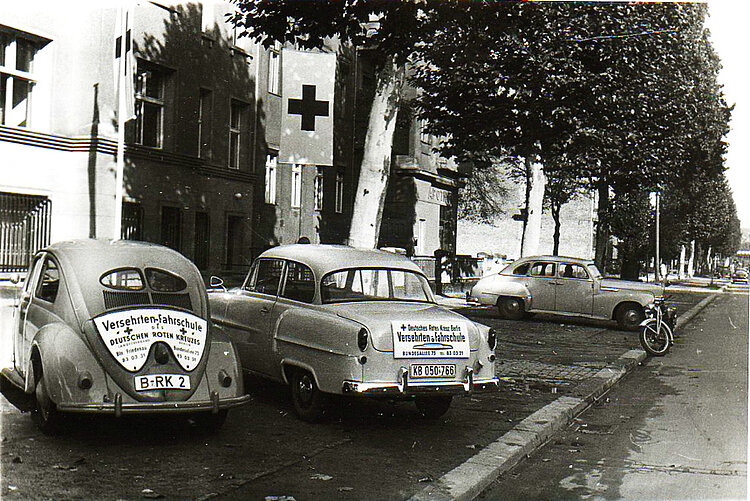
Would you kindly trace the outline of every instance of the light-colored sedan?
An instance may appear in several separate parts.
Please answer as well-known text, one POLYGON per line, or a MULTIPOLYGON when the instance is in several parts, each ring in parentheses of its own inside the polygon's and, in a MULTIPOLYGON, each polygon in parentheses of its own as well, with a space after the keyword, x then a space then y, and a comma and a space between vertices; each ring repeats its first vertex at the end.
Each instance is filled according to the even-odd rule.
POLYGON ((294 408, 301 418, 312 422, 323 417, 330 394, 339 394, 415 400, 418 409, 424 417, 439 417, 447 411, 454 395, 496 389, 499 381, 495 376, 495 333, 490 329, 436 304, 425 275, 414 263, 402 256, 380 251, 360 250, 345 246, 298 244, 277 247, 264 252, 253 264, 241 289, 209 293, 212 320, 224 327, 238 348, 243 370, 289 384, 294 408))
POLYGON ((528 314, 543 312, 598 319, 616 320, 623 329, 634 330, 645 318, 644 308, 659 298, 663 298, 664 290, 662 286, 632 281, 604 278, 593 262, 575 258, 556 256, 534 256, 521 259, 511 264, 498 273, 480 279, 467 297, 471 302, 497 306, 502 317, 519 320, 528 314))

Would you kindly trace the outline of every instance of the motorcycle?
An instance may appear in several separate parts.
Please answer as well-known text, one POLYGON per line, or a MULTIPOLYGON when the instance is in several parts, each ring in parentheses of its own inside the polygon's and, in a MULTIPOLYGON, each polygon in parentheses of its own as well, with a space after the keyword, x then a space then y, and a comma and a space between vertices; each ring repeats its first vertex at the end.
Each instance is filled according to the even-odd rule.
POLYGON ((649 354, 653 356, 662 356, 666 354, 674 342, 674 333, 677 317, 675 308, 667 305, 664 299, 656 299, 653 303, 647 306, 645 310, 646 318, 640 325, 640 342, 644 350, 649 354))

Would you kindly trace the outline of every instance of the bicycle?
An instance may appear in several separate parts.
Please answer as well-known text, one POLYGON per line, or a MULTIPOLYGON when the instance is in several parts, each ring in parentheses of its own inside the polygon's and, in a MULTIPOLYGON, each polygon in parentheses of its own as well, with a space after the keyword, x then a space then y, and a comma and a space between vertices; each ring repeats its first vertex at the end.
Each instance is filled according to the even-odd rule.
POLYGON ((645 310, 646 318, 640 325, 641 329, 639 338, 642 346, 647 353, 653 356, 663 356, 668 352, 670 347, 674 344, 674 332, 676 325, 676 312, 675 308, 667 305, 664 299, 658 297, 653 303, 647 306, 645 310))

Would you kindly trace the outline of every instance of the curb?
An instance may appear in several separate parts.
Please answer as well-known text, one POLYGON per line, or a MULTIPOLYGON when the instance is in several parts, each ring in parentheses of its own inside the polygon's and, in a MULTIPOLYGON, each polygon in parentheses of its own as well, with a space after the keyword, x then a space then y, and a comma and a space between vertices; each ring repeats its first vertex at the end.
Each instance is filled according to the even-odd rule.
MULTIPOLYGON (((554 434, 566 427, 569 423, 603 395, 623 377, 646 359, 645 351, 638 349, 625 352, 617 360, 574 388, 569 396, 561 397, 528 416, 512 429, 469 459, 411 497, 408 501, 427 501, 472 500, 480 494, 497 478, 514 467, 538 448, 545 444, 554 434)), ((677 320, 677 328, 682 327, 714 300, 719 293, 707 296, 677 320)))

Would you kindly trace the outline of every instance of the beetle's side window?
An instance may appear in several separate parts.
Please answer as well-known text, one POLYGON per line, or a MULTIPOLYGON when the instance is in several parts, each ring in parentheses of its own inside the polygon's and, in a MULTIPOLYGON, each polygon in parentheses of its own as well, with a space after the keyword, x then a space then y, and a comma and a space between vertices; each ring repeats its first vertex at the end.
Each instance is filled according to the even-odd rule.
POLYGON ((576 264, 569 263, 565 263, 560 265, 559 272, 560 277, 566 278, 583 279, 588 279, 588 274, 583 266, 576 264))
POLYGON ((293 262, 289 262, 287 266, 286 278, 283 292, 280 296, 290 299, 311 304, 313 300, 315 292, 315 282, 312 270, 304 264, 293 262))
POLYGON ((258 263, 256 271, 250 289, 262 293, 277 296, 279 289, 280 281, 283 269, 284 260, 274 259, 261 259, 258 263))
POLYGON ((551 277, 555 275, 555 264, 550 262, 536 262, 531 268, 530 275, 532 276, 551 277))
POLYGON ((530 263, 524 263, 513 270, 513 275, 525 275, 529 272, 530 263))
POLYGON ((44 261, 42 257, 38 257, 30 268, 25 279, 24 286, 24 291, 30 294, 33 290, 37 283, 37 277, 38 277, 44 261))
POLYGON ((47 257, 35 296, 38 298, 51 303, 54 303, 58 294, 60 281, 60 274, 57 264, 51 259, 47 257))

